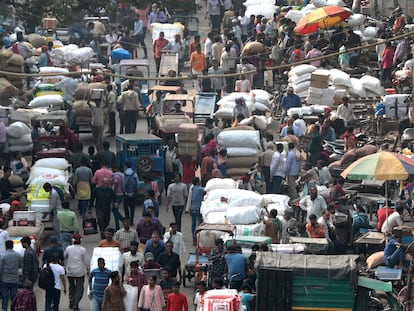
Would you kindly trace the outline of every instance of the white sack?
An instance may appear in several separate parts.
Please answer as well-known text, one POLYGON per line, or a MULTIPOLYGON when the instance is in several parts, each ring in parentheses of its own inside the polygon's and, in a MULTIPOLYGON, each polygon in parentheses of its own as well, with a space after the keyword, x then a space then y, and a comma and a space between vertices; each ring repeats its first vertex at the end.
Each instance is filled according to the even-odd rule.
POLYGON ((256 127, 257 128, 261 130, 265 130, 267 128, 268 124, 268 118, 267 120, 266 116, 254 116, 254 123, 256 127))
POLYGON ((8 146, 8 151, 11 152, 17 152, 19 151, 24 153, 27 152, 32 151, 33 147, 33 144, 26 144, 22 145, 12 145, 8 146))
POLYGON ((368 75, 363 75, 359 80, 365 90, 378 95, 382 95, 384 91, 382 85, 381 87, 381 82, 378 78, 368 75))
POLYGON ((203 222, 207 223, 208 224, 225 224, 226 222, 226 220, 227 212, 212 212, 210 213, 209 213, 204 216, 203 217, 203 222))
POLYGON ((391 95, 385 95, 383 98, 382 102, 384 103, 385 107, 385 115, 389 117, 395 117, 395 105, 397 101, 397 103, 398 110, 397 114, 399 118, 401 118, 407 115, 407 105, 406 101, 410 95, 408 94, 393 94, 391 95))
POLYGON ((245 125, 247 126, 252 125, 250 124, 254 121, 254 117, 252 115, 251 117, 243 119, 239 124, 241 125, 245 125))
POLYGON ((360 79, 355 78, 351 78, 352 88, 349 88, 349 92, 353 97, 358 98, 362 98, 366 97, 366 92, 364 88, 362 83, 361 83, 360 79))
POLYGON ((255 206, 237 206, 239 207, 229 208, 227 211, 227 220, 232 224, 239 225, 243 225, 252 224, 258 222, 260 218, 260 209, 259 209, 255 206))
POLYGON ((209 191, 205 198, 206 201, 219 200, 222 196, 228 199, 228 207, 249 206, 255 206, 261 209, 264 205, 264 198, 260 194, 250 191, 246 190, 236 189, 231 190, 227 189, 221 190, 220 188, 215 190, 209 191))
POLYGON ((123 263, 123 257, 118 248, 112 247, 96 247, 93 249, 93 253, 91 258, 90 267, 90 271, 94 270, 92 269, 98 268, 97 260, 101 257, 105 259, 105 267, 110 270, 113 271, 122 271, 123 263))
POLYGON ((349 74, 348 74, 341 70, 335 68, 330 70, 330 78, 333 83, 338 86, 338 85, 345 86, 350 88, 353 86, 352 85, 349 74))
POLYGON ((69 69, 59 67, 45 66, 39 68, 39 73, 53 73, 62 74, 70 72, 67 70, 69 69))
POLYGON ((53 94, 51 95, 47 95, 36 97, 32 100, 29 102, 28 107, 34 108, 43 107, 56 106, 60 106, 64 104, 63 98, 61 95, 53 94))
POLYGON ((230 178, 212 178, 207 182, 205 187, 204 188, 205 192, 206 192, 217 189, 236 189, 237 187, 237 182, 230 178))
POLYGON ((264 104, 260 103, 261 102, 257 102, 253 104, 255 105, 254 106, 253 111, 256 111, 265 112, 270 110, 269 107, 264 104))
POLYGON ((341 0, 327 0, 327 6, 334 6, 345 7, 347 6, 345 2, 341 0))
POLYGON ((275 203, 283 205, 288 206, 289 202, 290 199, 288 195, 276 194, 266 194, 262 195, 263 199, 264 199, 264 203, 267 207, 268 204, 275 203))
POLYGON ((30 129, 27 125, 23 123, 18 121, 11 124, 7 127, 7 134, 9 137, 18 138, 19 138, 27 134, 31 134, 31 130, 30 129))
POLYGON ((252 102, 257 101, 255 102, 260 102, 268 106, 270 105, 270 102, 268 97, 267 96, 263 96, 263 93, 258 93, 258 95, 256 96, 251 95, 255 92, 251 91, 250 93, 240 92, 233 92, 226 96, 225 96, 220 100, 226 101, 235 102, 236 99, 241 97, 245 99, 247 105, 248 102, 252 102))
POLYGON ((289 78, 289 82, 291 82, 293 84, 299 84, 303 82, 310 81, 312 73, 305 73, 305 74, 298 76, 295 75, 289 78))
POLYGON ((243 147, 256 148, 260 148, 260 135, 259 131, 231 130, 233 131, 223 131, 218 134, 217 139, 217 143, 220 149, 230 147, 243 147))
POLYGON ((377 27, 376 27, 369 26, 365 28, 363 32, 363 36, 367 38, 375 38, 377 37, 378 29, 377 27))
MULTIPOLYGON (((65 55, 68 51, 75 50, 79 48, 77 45, 73 44, 69 44, 59 48, 53 49, 50 51, 50 55, 52 60, 54 64, 58 63, 60 64, 64 63, 65 60, 64 59, 65 55)), ((40 70, 42 70, 41 67, 40 70)))
POLYGON ((266 91, 261 89, 252 89, 249 94, 250 94, 251 97, 253 93, 256 100, 256 101, 260 101, 260 102, 264 101, 269 100, 273 97, 273 95, 266 91))
POLYGON ((310 106, 312 110, 312 111, 314 114, 318 114, 319 115, 324 113, 327 108, 329 108, 329 106, 325 105, 314 105, 310 106))
POLYGON ((76 50, 72 50, 68 51, 65 55, 65 61, 71 64, 82 64, 88 62, 91 58, 95 56, 95 53, 92 48, 88 47, 84 47, 76 50))
POLYGON ((265 230, 265 225, 262 223, 256 223, 258 224, 242 225, 237 225, 236 228, 236 236, 264 236, 265 230))
POLYGON ((67 187, 68 183, 68 179, 65 176, 49 174, 43 174, 45 175, 38 176, 32 179, 30 183, 30 185, 39 185, 41 186, 46 183, 50 183, 53 187, 53 185, 58 185, 63 187, 67 187))
POLYGON ((55 168, 53 169, 65 170, 70 166, 69 162, 66 159, 62 158, 48 158, 46 159, 40 159, 36 161, 34 167, 55 168))
POLYGON ((222 212, 227 212, 228 206, 228 204, 224 202, 220 202, 222 201, 219 199, 215 200, 207 201, 203 201, 201 205, 200 212, 203 216, 204 217, 209 214, 211 213, 222 212))
POLYGON ((366 19, 366 16, 362 14, 356 13, 352 15, 348 18, 348 24, 350 27, 354 27, 363 25, 366 19))
POLYGON ((288 73, 288 77, 292 77, 296 75, 296 76, 300 76, 307 73, 311 73, 317 69, 317 67, 307 64, 303 64, 296 66, 289 71, 288 73))
POLYGON ((297 24, 306 14, 304 11, 293 10, 289 10, 285 16, 287 18, 288 18, 293 21, 297 24))
POLYGON ((59 176, 63 176, 67 177, 67 173, 65 171, 57 169, 40 167, 32 167, 30 171, 30 174, 28 179, 27 184, 30 184, 33 179, 39 176, 41 176, 45 174, 47 174, 59 176))
POLYGON ((26 134, 18 138, 9 137, 8 140, 9 145, 25 145, 34 143, 32 142, 32 138, 30 132, 29 134, 26 134))
POLYGON ((296 107, 290 108, 287 112, 288 117, 292 117, 294 114, 298 114, 299 116, 308 115, 312 115, 312 110, 311 108, 307 106, 302 106, 304 107, 296 107))
POLYGON ((309 89, 311 82, 309 81, 305 81, 301 83, 296 85, 297 84, 292 84, 292 87, 294 91, 294 93, 299 93, 308 89, 309 89))
POLYGON ((312 0, 313 5, 317 8, 323 7, 327 5, 327 0, 312 0))
POLYGON ((261 154, 260 150, 256 148, 244 147, 227 147, 227 153, 229 157, 243 157, 254 156, 258 156, 261 154))
POLYGON ((126 296, 123 299, 124 303, 124 307, 125 307, 124 311, 135 311, 137 310, 138 298, 138 287, 129 285, 127 284, 123 284, 123 286, 126 292, 126 296))
POLYGON ((216 118, 221 119, 232 119, 233 117, 233 108, 221 108, 215 112, 214 115, 216 118))

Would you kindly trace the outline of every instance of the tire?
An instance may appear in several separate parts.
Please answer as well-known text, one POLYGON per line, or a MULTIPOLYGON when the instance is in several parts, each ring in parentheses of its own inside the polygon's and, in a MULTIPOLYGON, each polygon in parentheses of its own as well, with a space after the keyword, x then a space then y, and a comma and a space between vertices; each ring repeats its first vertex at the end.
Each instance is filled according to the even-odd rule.
POLYGON ((147 156, 144 156, 140 158, 137 163, 137 170, 141 173, 150 173, 153 167, 152 159, 151 158, 147 156))

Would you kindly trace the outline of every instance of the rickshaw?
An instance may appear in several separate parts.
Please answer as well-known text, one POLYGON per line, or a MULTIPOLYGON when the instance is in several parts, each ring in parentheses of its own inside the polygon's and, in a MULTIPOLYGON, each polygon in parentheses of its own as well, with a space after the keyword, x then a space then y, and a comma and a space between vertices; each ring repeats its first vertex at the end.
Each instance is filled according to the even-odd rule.
POLYGON ((215 240, 222 237, 224 241, 226 236, 235 236, 236 227, 235 225, 225 224, 209 224, 203 223, 195 230, 196 240, 196 244, 195 253, 190 253, 183 272, 183 286, 186 286, 186 278, 190 283, 194 277, 195 286, 199 281, 204 281, 208 284, 212 283, 209 277, 209 272, 211 265, 208 259, 208 257, 215 245, 215 240))
MULTIPOLYGON (((150 67, 148 59, 125 59, 120 61, 119 66, 119 74, 123 75, 134 76, 144 78, 150 76, 150 67)), ((145 111, 146 107, 148 106, 149 102, 148 90, 150 89, 150 80, 140 79, 139 83, 141 86, 141 92, 143 99, 141 110, 145 111)))
MULTIPOLYGON (((158 189, 163 189, 164 181, 164 151, 162 139, 152 134, 141 134, 139 137, 135 134, 121 134, 115 136, 116 148, 116 156, 118 164, 121 168, 125 167, 126 162, 131 161, 132 167, 137 173, 142 181, 143 175, 150 175, 154 181, 158 183, 158 189)), ((142 199, 143 193, 144 183, 140 181, 138 196, 142 199)))

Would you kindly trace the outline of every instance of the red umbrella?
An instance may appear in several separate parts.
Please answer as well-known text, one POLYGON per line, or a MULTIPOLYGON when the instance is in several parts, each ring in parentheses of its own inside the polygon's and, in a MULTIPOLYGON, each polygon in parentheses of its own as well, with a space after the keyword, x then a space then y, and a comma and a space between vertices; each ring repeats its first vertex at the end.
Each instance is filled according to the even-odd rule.
POLYGON ((349 17, 353 13, 350 9, 342 7, 336 6, 327 6, 319 8, 304 16, 299 22, 295 28, 295 32, 300 35, 304 35, 316 32, 320 29, 327 29, 332 27, 343 21, 349 17))

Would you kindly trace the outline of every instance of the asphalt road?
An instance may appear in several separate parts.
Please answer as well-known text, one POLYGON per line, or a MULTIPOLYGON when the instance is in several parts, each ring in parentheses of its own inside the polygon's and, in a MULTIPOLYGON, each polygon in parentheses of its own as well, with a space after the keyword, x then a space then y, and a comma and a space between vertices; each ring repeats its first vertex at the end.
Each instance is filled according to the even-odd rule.
MULTIPOLYGON (((192 245, 191 228, 191 217, 187 214, 183 214, 182 223, 182 231, 186 246, 186 253, 180 255, 182 268, 184 268, 189 252, 194 252, 194 246, 192 245)), ((163 225, 168 229, 169 223, 174 221, 174 217, 172 211, 166 212, 165 207, 165 193, 160 207, 160 219, 163 225)), ((83 237, 82 244, 88 251, 90 257, 94 249, 100 240, 100 234, 83 237)), ((204 14, 205 10, 203 7, 197 14, 200 18, 200 27, 199 31, 202 38, 205 38, 208 31, 209 31, 208 20, 204 19, 204 14)), ((152 39, 148 32, 145 41, 148 49, 149 61, 151 66, 150 71, 152 75, 156 72, 152 49, 152 39)), ((37 300, 38 310, 44 310, 45 300, 45 292, 36 285, 34 290, 36 294, 37 300)), ((181 288, 181 290, 187 297, 190 306, 190 310, 194 310, 192 301, 194 289, 191 285, 194 284, 187 281, 187 288, 181 288)), ((87 296, 86 292, 87 286, 87 280, 85 280, 85 292, 83 297, 79 306, 81 310, 91 310, 90 301, 87 296)), ((137 128, 137 136, 141 133, 146 133, 146 122, 145 118, 141 113, 137 128)), ((93 144, 92 138, 91 134, 80 134, 80 138, 85 147, 85 153, 88 146, 93 144)), ((69 305, 68 296, 65 296, 62 291, 60 303, 60 310, 70 310, 69 305)), ((104 138, 111 143, 111 150, 115 151, 115 138, 104 138)), ((138 205, 136 209, 135 217, 138 218, 142 211, 142 205, 138 205)), ((191 81, 185 81, 185 87, 190 91, 193 87, 191 81)), ((72 210, 76 210, 78 201, 74 200, 71 203, 72 210)), ((45 236, 46 242, 52 234, 52 231, 46 231, 45 236)), ((187 63, 182 72, 186 73, 190 71, 187 63)), ((143 57, 143 51, 139 47, 138 55, 143 57)), ((113 215, 111 215, 111 221, 110 225, 114 227, 113 215)), ((78 220, 81 226, 82 222, 80 216, 78 220)), ((117 115, 117 120, 119 120, 117 115)))

